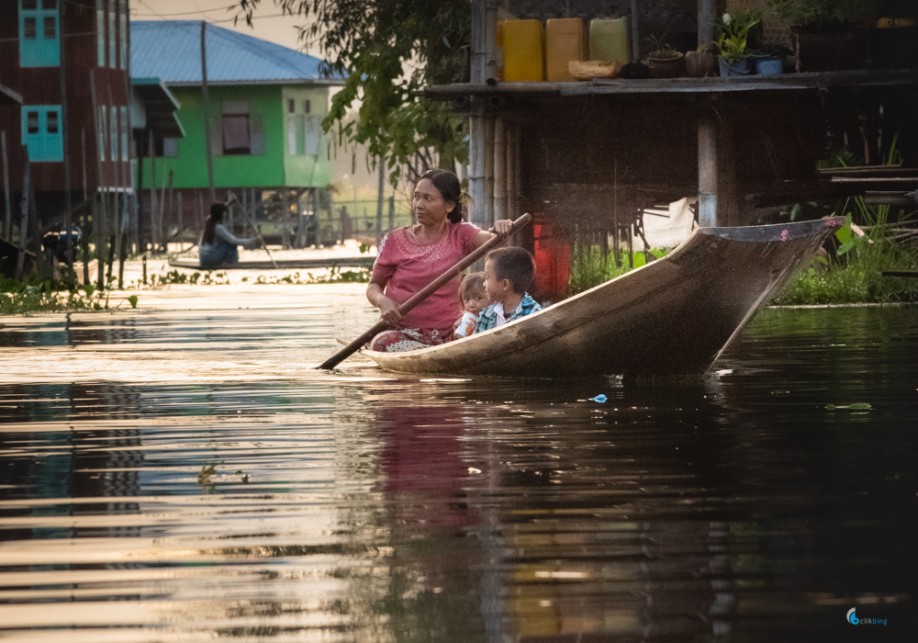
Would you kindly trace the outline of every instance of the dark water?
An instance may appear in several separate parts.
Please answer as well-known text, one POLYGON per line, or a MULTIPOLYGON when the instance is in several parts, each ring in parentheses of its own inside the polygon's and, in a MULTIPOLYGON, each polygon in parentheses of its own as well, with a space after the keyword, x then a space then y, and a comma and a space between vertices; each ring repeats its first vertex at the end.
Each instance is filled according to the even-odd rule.
POLYGON ((832 641, 917 640, 918 562, 918 363, 918 308, 765 310, 702 382, 636 388, 605 378, 560 382, 415 378, 389 375, 354 357, 332 375, 310 369, 335 351, 334 336, 353 337, 375 320, 358 286, 180 288, 142 296, 140 311, 0 319, 0 640, 65 642, 152 641, 832 641), (845 621, 852 607, 861 624, 845 621))

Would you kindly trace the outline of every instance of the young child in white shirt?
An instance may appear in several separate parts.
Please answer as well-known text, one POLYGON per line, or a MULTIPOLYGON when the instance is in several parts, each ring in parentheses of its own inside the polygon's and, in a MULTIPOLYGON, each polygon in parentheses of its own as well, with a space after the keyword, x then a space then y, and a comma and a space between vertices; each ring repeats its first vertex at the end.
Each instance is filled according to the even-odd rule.
POLYGON ((460 282, 459 291, 459 296, 464 313, 461 318, 457 321, 454 329, 453 338, 457 339, 468 336, 474 333, 476 329, 480 312, 490 303, 485 287, 485 276, 483 272, 467 274, 460 282))

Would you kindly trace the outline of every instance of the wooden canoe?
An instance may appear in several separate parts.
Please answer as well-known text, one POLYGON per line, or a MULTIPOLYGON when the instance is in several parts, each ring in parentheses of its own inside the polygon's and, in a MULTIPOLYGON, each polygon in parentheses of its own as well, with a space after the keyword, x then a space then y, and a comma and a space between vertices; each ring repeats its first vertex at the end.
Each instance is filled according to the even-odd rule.
POLYGON ((375 256, 367 256, 355 257, 337 257, 302 259, 280 259, 273 262, 269 261, 241 261, 236 264, 211 268, 201 267, 198 259, 192 258, 174 258, 169 260, 169 267, 206 271, 245 270, 294 269, 326 269, 347 267, 360 268, 370 268, 375 260, 375 256))
POLYGON ((705 372, 756 313, 819 248, 829 234, 844 222, 839 217, 821 220, 775 225, 697 229, 686 241, 667 256, 502 327, 442 345, 398 353, 361 351, 385 370, 404 373, 533 377, 604 375, 641 376, 696 374, 705 372))

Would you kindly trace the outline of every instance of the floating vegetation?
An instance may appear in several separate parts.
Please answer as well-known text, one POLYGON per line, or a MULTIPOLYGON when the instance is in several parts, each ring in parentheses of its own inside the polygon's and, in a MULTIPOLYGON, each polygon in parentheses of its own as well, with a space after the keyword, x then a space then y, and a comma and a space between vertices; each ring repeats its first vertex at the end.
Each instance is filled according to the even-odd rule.
MULTIPOLYGON (((0 278, 0 314, 26 314, 33 313, 110 310, 109 295, 108 291, 98 289, 92 284, 69 286, 60 281, 48 280, 34 282, 0 278)), ((137 307, 138 298, 134 296, 126 299, 131 308, 137 307)))

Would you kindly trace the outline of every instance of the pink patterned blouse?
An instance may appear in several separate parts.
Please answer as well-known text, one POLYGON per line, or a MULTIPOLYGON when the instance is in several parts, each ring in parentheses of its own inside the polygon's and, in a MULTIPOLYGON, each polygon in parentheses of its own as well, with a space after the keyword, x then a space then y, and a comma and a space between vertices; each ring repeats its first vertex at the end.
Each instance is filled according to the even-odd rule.
MULTIPOLYGON (((400 304, 422 289, 477 247, 474 241, 481 229, 473 224, 463 222, 448 225, 448 232, 436 243, 425 245, 418 242, 407 227, 396 229, 383 238, 372 272, 373 281, 383 287, 385 295, 400 304)), ((462 275, 457 275, 405 315, 401 323, 401 328, 438 329, 449 335, 456 320, 462 314, 458 293, 458 286, 462 275)))

